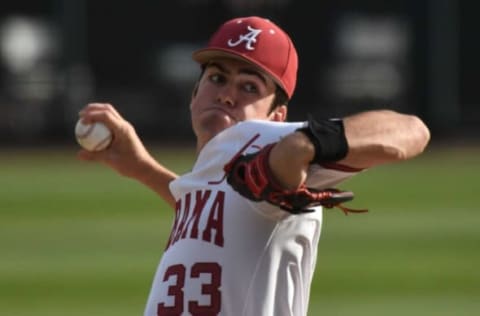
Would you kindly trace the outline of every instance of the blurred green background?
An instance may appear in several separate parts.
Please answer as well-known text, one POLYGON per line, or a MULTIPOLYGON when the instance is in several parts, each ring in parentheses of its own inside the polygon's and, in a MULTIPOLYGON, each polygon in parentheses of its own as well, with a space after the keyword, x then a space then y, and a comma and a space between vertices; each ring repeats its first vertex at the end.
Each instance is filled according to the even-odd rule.
MULTIPOLYGON (((155 194, 134 181, 119 176, 101 165, 82 162, 75 158, 77 147, 4 150, 0 156, 0 314, 20 316, 95 315, 142 315, 154 273, 165 244, 173 214, 155 194)), ((312 289, 309 315, 477 315, 480 308, 480 231, 480 218, 475 190, 480 172, 480 150, 474 147, 451 147, 431 146, 422 156, 399 164, 380 166, 345 182, 342 186, 355 191, 357 199, 349 205, 355 208, 368 208, 370 213, 345 216, 338 210, 326 210, 319 250, 318 264, 312 289)), ((186 172, 193 161, 193 150, 154 147, 153 153, 163 163, 178 172, 186 172)))

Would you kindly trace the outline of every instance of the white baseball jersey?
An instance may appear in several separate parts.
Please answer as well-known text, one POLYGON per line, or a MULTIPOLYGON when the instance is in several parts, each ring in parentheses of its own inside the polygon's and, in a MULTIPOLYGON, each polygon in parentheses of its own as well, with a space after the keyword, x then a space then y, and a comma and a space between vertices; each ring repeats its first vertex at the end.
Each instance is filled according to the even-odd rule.
MULTIPOLYGON (((241 316, 260 316, 307 315, 310 286, 315 266, 323 212, 319 206, 315 212, 298 215, 292 215, 266 202, 254 202, 242 197, 227 184, 223 168, 236 154, 255 152, 267 144, 279 141, 281 137, 300 127, 305 123, 283 123, 254 120, 239 123, 223 131, 208 142, 200 152, 192 170, 170 183, 170 189, 176 200, 175 216, 170 237, 155 276, 145 311, 145 316, 174 315, 212 316, 216 315, 241 316)), ((324 168, 312 164, 307 179, 307 186, 319 188, 331 187, 356 173, 324 168)))

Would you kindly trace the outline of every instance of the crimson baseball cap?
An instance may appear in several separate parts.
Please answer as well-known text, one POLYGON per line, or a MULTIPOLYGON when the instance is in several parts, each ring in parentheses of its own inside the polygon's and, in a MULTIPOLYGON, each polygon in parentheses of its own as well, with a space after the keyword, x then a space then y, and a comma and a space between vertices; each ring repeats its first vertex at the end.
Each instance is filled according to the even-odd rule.
POLYGON ((288 34, 270 20, 256 16, 236 18, 229 20, 220 26, 210 39, 206 47, 198 50, 193 53, 193 59, 200 64, 205 64, 213 58, 220 57, 234 57, 252 63, 274 78, 273 79, 285 91, 290 99, 293 95, 296 83, 297 70, 298 66, 298 56, 294 45, 288 34))

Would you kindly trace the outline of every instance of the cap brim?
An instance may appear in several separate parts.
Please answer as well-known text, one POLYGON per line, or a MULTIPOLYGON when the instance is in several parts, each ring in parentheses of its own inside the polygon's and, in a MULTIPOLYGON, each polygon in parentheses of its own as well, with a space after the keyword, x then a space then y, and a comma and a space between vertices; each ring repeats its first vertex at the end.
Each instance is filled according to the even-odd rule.
POLYGON ((215 58, 232 58, 248 62, 262 69, 265 68, 260 65, 254 61, 242 55, 235 51, 222 48, 206 48, 195 51, 192 56, 193 60, 201 64, 204 64, 215 58))
POLYGON ((269 69, 256 61, 250 58, 240 54, 234 50, 230 50, 223 48, 205 48, 195 51, 192 55, 193 60, 201 64, 205 64, 211 60, 217 58, 231 58, 243 61, 251 64, 270 76, 274 81, 277 84, 285 91, 287 91, 277 76, 275 74, 268 70, 269 69))

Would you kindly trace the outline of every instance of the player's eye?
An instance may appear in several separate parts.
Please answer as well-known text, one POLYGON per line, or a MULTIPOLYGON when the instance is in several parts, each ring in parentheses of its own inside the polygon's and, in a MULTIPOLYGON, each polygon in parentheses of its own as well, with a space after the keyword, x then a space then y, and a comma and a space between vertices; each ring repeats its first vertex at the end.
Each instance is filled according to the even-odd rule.
POLYGON ((248 92, 249 93, 257 93, 258 91, 257 85, 252 83, 245 83, 243 86, 244 91, 248 92))
POLYGON ((208 76, 209 80, 210 81, 214 83, 220 84, 225 82, 226 80, 225 76, 222 75, 218 73, 214 73, 208 76))

